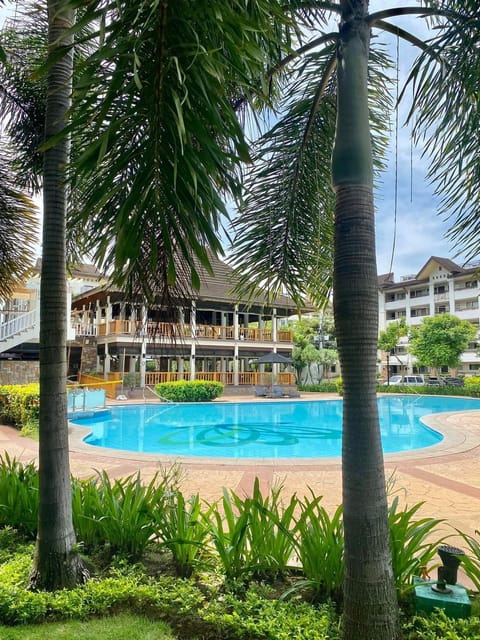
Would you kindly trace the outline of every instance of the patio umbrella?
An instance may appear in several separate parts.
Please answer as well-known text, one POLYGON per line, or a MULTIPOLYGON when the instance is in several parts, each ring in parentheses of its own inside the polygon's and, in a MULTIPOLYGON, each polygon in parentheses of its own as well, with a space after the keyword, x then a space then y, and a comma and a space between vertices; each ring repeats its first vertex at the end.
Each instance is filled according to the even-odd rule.
POLYGON ((257 359, 257 364, 264 364, 268 363, 275 364, 290 364, 293 362, 292 358, 284 356, 275 352, 271 352, 257 359))

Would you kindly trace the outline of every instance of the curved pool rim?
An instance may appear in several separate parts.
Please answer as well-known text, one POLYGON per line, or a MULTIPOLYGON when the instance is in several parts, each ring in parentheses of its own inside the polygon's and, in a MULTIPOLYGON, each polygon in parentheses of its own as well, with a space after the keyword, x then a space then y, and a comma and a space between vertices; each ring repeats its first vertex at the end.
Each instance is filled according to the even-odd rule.
MULTIPOLYGON (((88 428, 69 423, 69 444, 71 452, 84 454, 98 458, 114 458, 118 460, 145 462, 152 461, 161 465, 177 463, 183 466, 224 465, 235 467, 255 466, 289 467, 312 466, 341 467, 341 457, 281 458, 237 458, 214 456, 194 456, 136 452, 119 449, 112 449, 90 445, 83 440, 92 432, 88 428)), ((460 411, 429 414, 422 417, 421 421, 429 428, 443 435, 442 441, 425 448, 384 454, 384 462, 388 464, 412 460, 417 461, 464 453, 480 447, 480 410, 462 410, 460 411)), ((325 398, 325 394, 316 397, 311 396, 303 397, 300 401, 318 400, 323 401, 340 399, 336 394, 325 398)), ((242 400, 234 396, 231 400, 223 398, 219 401, 237 403, 242 400)), ((251 397, 242 399, 246 402, 252 402, 251 397)), ((131 404, 143 406, 144 402, 131 404)), ((288 400, 278 400, 278 402, 288 402, 288 400)), ((164 404, 152 402, 147 404, 164 404)))

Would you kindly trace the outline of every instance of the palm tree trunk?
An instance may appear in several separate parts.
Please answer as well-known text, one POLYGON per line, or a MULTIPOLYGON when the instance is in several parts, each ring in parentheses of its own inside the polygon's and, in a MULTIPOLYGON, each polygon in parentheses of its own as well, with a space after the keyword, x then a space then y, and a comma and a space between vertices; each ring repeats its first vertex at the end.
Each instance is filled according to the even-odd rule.
MULTIPOLYGON (((65 169, 69 155, 68 139, 63 139, 44 152, 44 210, 40 305, 40 421, 39 466, 39 522, 35 558, 31 578, 31 588, 52 590, 72 587, 86 579, 87 573, 81 560, 75 550, 75 536, 72 519, 68 437, 66 381, 67 303, 65 233, 66 202, 65 169)), ((74 13, 62 0, 48 0, 49 29, 49 56, 57 50, 60 44, 67 47, 65 54, 50 64, 47 78, 48 90, 46 112, 45 133, 47 141, 63 129, 70 103, 73 57, 72 38, 62 35, 73 25, 74 13)))
POLYGON ((376 396, 376 351, 378 335, 378 297, 375 243, 372 162, 368 106, 368 71, 369 30, 364 18, 368 9, 367 0, 341 0, 343 21, 338 56, 338 92, 337 127, 332 170, 336 199, 335 225, 334 300, 335 325, 343 381, 344 399, 342 464, 345 547, 344 636, 345 640, 392 640, 398 637, 398 617, 389 543, 386 489, 376 396))

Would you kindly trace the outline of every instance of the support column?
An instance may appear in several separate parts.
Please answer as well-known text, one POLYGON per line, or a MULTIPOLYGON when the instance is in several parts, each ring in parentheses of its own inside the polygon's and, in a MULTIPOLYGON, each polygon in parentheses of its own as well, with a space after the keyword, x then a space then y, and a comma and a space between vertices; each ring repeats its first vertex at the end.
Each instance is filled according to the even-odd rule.
POLYGON ((110 356, 108 350, 108 343, 105 344, 104 366, 104 379, 108 381, 108 375, 110 371, 110 356))
POLYGON ((239 350, 238 343, 235 343, 234 348, 233 371, 233 385, 235 386, 239 386, 239 350))
POLYGON ((142 306, 141 313, 141 342, 140 365, 140 387, 143 389, 146 385, 146 348, 147 318, 147 310, 145 306, 142 306))

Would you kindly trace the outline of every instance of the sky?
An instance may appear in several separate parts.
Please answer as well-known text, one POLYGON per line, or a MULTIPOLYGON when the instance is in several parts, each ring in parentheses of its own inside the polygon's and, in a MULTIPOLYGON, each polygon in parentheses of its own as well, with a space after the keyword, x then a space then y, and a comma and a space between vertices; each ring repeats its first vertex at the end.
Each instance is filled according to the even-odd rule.
MULTIPOLYGON (((460 264, 464 262, 461 255, 456 257, 457 249, 444 237, 449 228, 448 222, 437 214, 437 202, 432 185, 427 182, 426 175, 428 167, 427 160, 421 157, 421 149, 412 148, 410 127, 401 127, 404 121, 408 105, 404 104, 399 107, 399 126, 397 152, 394 141, 390 148, 388 170, 382 177, 382 183, 375 194, 377 212, 376 220, 377 269, 379 274, 393 272, 397 281, 403 276, 418 273, 430 256, 434 255, 451 259, 460 264), (395 167, 398 167, 397 190, 397 213, 395 225, 395 167)), ((413 46, 400 40, 399 47, 399 67, 400 87, 406 77, 410 65, 417 55, 413 46)), ((391 20, 420 37, 428 38, 429 33, 424 20, 411 16, 391 20)), ((416 2, 397 1, 393 2, 380 2, 375 0, 370 3, 370 11, 397 6, 414 6, 416 2)), ((396 60, 396 39, 387 35, 381 35, 382 41, 389 42, 394 60, 396 60)), ((395 129, 391 138, 395 140, 395 129)))
MULTIPOLYGON (((412 148, 409 128, 399 126, 397 145, 393 143, 390 149, 388 166, 375 193, 376 218, 377 269, 379 274, 393 272, 397 281, 404 275, 418 273, 430 256, 434 255, 453 259, 460 264, 464 263, 461 255, 456 257, 456 249, 444 238, 448 228, 448 222, 437 214, 433 187, 426 181, 427 162, 421 155, 421 150, 412 148), (397 167, 397 197, 395 202, 395 177, 397 167), (397 211, 395 224, 395 206, 397 211)), ((399 41, 399 69, 400 81, 405 78, 410 64, 416 58, 413 46, 399 41)), ((425 25, 425 21, 412 16, 394 19, 396 23, 422 37, 428 37, 428 30, 425 25)), ((419 4, 414 0, 393 0, 386 2, 378 0, 370 0, 370 12, 386 8, 419 4)), ((388 43, 396 59, 396 40, 386 34, 381 41, 388 43)), ((0 9, 0 25, 3 21, 4 17, 13 11, 14 4, 7 2, 7 8, 0 9)), ((399 109, 399 125, 403 123, 407 105, 403 104, 399 109)), ((396 137, 393 131, 392 140, 396 137)))

